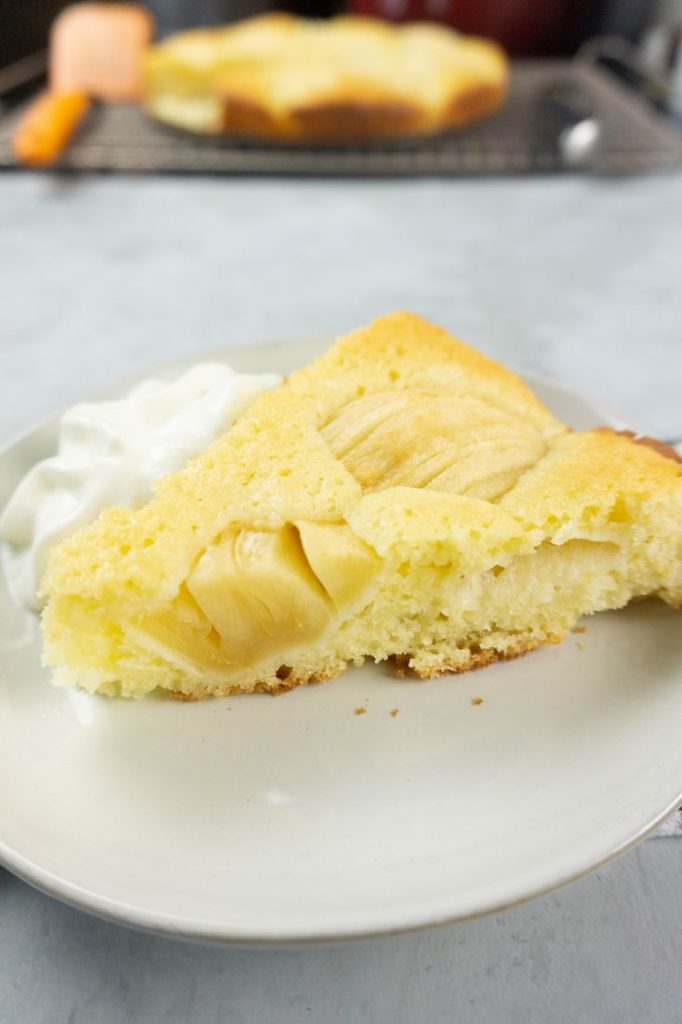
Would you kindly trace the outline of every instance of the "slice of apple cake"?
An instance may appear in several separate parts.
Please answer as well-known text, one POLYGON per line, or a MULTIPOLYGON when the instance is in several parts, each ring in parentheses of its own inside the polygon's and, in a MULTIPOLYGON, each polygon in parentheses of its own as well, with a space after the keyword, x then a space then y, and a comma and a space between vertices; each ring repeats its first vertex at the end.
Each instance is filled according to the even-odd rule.
POLYGON ((77 683, 91 691, 138 697, 158 687, 189 698, 240 691, 275 690, 332 677, 364 659, 393 659, 422 676, 461 671, 562 639, 582 614, 621 607, 635 596, 656 595, 674 606, 682 605, 682 468, 672 452, 605 429, 575 433, 556 420, 516 375, 414 314, 394 313, 342 339, 312 365, 294 373, 280 388, 261 397, 236 425, 178 473, 160 482, 152 500, 137 510, 113 507, 54 549, 42 587, 48 600, 43 621, 45 663, 57 669, 57 682, 77 683))

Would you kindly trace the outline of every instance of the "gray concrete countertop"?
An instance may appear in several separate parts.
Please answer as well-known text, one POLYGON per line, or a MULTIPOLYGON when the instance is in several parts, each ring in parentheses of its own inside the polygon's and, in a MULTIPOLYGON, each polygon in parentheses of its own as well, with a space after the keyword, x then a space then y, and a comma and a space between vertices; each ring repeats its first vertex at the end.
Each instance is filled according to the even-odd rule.
MULTIPOLYGON (((288 336, 341 333, 397 306, 427 314, 507 363, 539 371, 586 392, 634 425, 662 438, 681 437, 682 328, 682 178, 593 181, 578 178, 480 181, 329 182, 41 177, 5 175, 0 182, 0 441, 61 405, 96 393, 116 379, 197 350, 288 336)), ((682 840, 650 840, 600 872, 548 897, 479 921, 402 937, 291 951, 241 951, 195 946, 138 934, 67 909, 0 870, 0 1024, 212 1024, 252 1022, 351 1024, 467 1024, 471 1022, 669 1024, 682 1021, 682 840)))

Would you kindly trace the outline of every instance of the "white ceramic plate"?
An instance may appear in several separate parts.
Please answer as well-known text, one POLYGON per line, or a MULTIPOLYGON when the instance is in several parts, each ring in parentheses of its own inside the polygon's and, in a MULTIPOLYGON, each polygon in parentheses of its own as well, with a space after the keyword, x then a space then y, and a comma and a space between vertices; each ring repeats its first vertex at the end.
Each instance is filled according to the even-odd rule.
MULTIPOLYGON (((0 857, 7 867, 42 889, 85 910, 139 927, 186 937, 237 943, 304 941, 380 933, 460 919, 515 903, 575 878, 633 844, 673 809, 682 792, 682 632, 678 615, 660 604, 644 603, 590 619, 587 632, 522 659, 465 675, 424 682, 396 679, 381 667, 367 666, 331 682, 278 697, 250 696, 188 704, 159 699, 136 702, 112 701, 54 687, 40 664, 36 633, 4 606, 0 669, 0 857)), ((55 425, 52 421, 11 447, 0 457, 1 500, 32 462, 54 447, 55 425)), ((291 368, 309 360, 324 344, 297 343, 222 353, 237 369, 291 368)), ((603 420, 588 403, 547 382, 530 382, 558 415, 579 428, 603 420)))

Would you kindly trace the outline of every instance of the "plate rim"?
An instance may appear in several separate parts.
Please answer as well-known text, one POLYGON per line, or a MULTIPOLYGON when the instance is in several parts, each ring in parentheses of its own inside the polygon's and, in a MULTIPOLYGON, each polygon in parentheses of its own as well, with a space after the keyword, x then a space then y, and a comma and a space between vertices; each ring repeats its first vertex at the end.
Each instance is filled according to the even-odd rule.
MULTIPOLYGON (((253 930, 243 926, 212 924, 190 916, 163 914, 105 896, 64 879, 26 857, 0 838, 0 865, 28 884, 67 905, 106 921, 155 935, 207 944, 238 947, 274 948, 334 943, 394 935, 450 925, 500 912, 555 891, 603 867, 635 846, 662 824, 682 803, 682 779, 675 797, 649 816, 635 833, 617 843, 596 860, 590 855, 576 866, 560 871, 551 879, 522 885, 507 899, 494 897, 474 909, 448 910, 436 915, 428 908, 404 909, 403 921, 364 926, 303 927, 299 924, 287 929, 272 930, 266 934, 260 926, 253 930)), ((330 335, 308 335, 297 337, 274 338, 243 344, 228 344, 144 367, 139 371, 116 380, 100 393, 82 401, 98 401, 126 390, 145 377, 172 372, 199 362, 222 358, 237 350, 243 353, 270 347, 281 348, 292 343, 312 349, 329 344, 330 335)), ((579 400, 591 407, 602 422, 616 429, 622 429, 627 425, 620 417, 604 410, 592 398, 540 373, 525 368, 514 371, 534 388, 543 387, 572 400, 579 400)), ((53 427, 64 410, 62 406, 33 424, 14 433, 0 447, 0 459, 37 434, 53 427)))
POLYGON ((211 945, 230 946, 238 948, 276 948, 338 943, 392 936, 461 923, 501 912, 556 891, 604 867, 640 843, 668 818, 682 803, 682 788, 677 796, 632 836, 618 844, 596 861, 588 858, 589 862, 544 884, 522 888, 508 900, 492 900, 473 911, 447 912, 441 916, 417 915, 401 924, 362 928, 295 930, 256 934, 248 930, 231 927, 228 933, 221 924, 210 927, 189 917, 176 917, 138 909, 132 905, 104 897, 63 880, 12 850, 0 840, 0 865, 26 883, 65 904, 103 920, 154 935, 211 945))

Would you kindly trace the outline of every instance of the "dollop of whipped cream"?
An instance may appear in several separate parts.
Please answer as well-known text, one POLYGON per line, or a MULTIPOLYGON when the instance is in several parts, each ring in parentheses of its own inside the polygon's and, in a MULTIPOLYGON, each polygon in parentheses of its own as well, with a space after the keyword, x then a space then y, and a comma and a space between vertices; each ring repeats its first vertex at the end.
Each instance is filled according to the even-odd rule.
POLYGON ((205 363, 196 365, 172 382, 149 379, 136 386, 125 399, 79 404, 66 411, 61 418, 57 454, 36 464, 22 480, 0 516, 0 539, 4 540, 3 561, 9 589, 17 604, 36 611, 40 609, 39 585, 44 573, 50 548, 81 526, 96 519, 101 510, 109 505, 138 506, 150 498, 154 482, 178 470, 235 422, 261 393, 275 388, 282 380, 275 374, 244 375, 222 363, 205 363))

